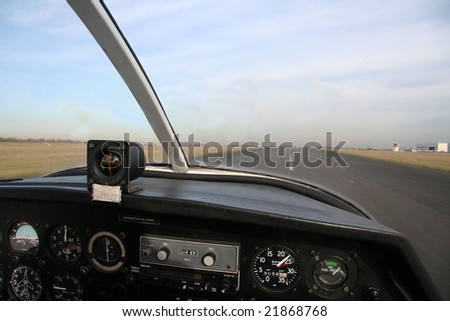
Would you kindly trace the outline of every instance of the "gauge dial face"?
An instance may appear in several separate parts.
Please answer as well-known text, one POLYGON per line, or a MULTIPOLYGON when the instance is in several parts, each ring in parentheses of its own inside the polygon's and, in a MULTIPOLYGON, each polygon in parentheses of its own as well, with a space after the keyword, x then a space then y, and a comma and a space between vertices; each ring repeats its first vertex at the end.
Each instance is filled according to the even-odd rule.
POLYGON ((110 176, 111 177, 116 175, 121 169, 122 161, 121 163, 121 158, 119 154, 111 152, 107 154, 102 156, 99 160, 99 168, 102 174, 106 176, 110 176))
POLYGON ((57 258, 65 262, 75 262, 79 259, 82 252, 81 247, 81 240, 80 236, 74 229, 67 225, 61 225, 56 227, 53 231, 50 236, 50 246, 53 252, 57 258))
POLYGON ((306 269, 305 280, 310 292, 315 294, 320 297, 328 299, 337 299, 354 295, 352 291, 358 280, 358 268, 357 261, 352 257, 359 257, 356 253, 350 255, 343 251, 334 249, 321 251, 314 250, 315 254, 306 269))
POLYGON ((121 268, 125 261, 126 252, 122 241, 114 233, 103 231, 93 235, 89 241, 88 246, 88 253, 89 259, 95 268, 103 272, 114 272, 121 268))
POLYGON ((255 256, 252 263, 252 269, 253 275, 259 287, 265 290, 273 292, 280 292, 287 291, 294 287, 300 278, 301 274, 301 269, 299 260, 296 254, 290 249, 286 247, 277 245, 265 247, 259 250, 255 256))
POLYGON ((24 301, 35 301, 40 299, 42 292, 43 287, 41 278, 38 272, 34 269, 25 265, 21 265, 13 269, 9 282, 11 292, 13 296, 17 299, 24 301))
POLYGON ((38 250, 39 246, 39 238, 36 230, 29 222, 25 221, 17 221, 10 226, 8 235, 8 239, 10 247, 13 252, 18 252, 26 254, 36 254, 38 250))
POLYGON ((55 273, 51 279, 51 295, 54 300, 63 301, 78 301, 82 300, 83 292, 82 286, 80 282, 73 274, 66 272, 55 273))
POLYGON ((314 278, 317 284, 322 287, 328 289, 334 289, 338 288, 344 284, 347 278, 348 272, 347 266, 343 261, 338 258, 332 257, 328 257, 318 262, 317 262, 314 268, 314 278))

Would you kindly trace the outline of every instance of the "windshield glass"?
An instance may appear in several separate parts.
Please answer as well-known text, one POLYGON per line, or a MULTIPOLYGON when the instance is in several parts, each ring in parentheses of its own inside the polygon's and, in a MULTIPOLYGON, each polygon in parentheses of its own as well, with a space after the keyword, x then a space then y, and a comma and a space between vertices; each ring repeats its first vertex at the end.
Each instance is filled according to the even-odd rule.
MULTIPOLYGON (((437 143, 447 143, 449 135, 449 51, 448 38, 450 29, 445 2, 409 1, 366 3, 347 1, 332 4, 321 2, 289 2, 285 3, 249 1, 239 4, 192 1, 133 2, 109 1, 107 5, 139 58, 154 86, 176 132, 186 147, 195 147, 196 156, 223 151, 224 159, 191 158, 191 165, 203 160, 210 167, 228 165, 248 170, 278 170, 282 165, 288 169, 283 175, 293 176, 289 170, 303 164, 319 167, 323 162, 313 153, 322 147, 393 150, 395 143, 399 150, 415 151, 422 142, 425 150, 438 149, 437 143), (249 150, 261 146, 271 152, 281 146, 282 162, 265 154, 257 157, 249 150), (249 157, 229 160, 225 153, 247 149, 249 157), (292 153, 291 147, 311 147, 306 155, 292 153)), ((1 67, 1 116, 0 140, 11 142, 23 141, 43 143, 49 148, 54 141, 71 142, 92 139, 123 139, 125 133, 145 145, 158 142, 134 99, 109 61, 66 3, 51 1, 6 2, 0 8, 3 41, 1 67)), ((75 162, 62 164, 62 168, 83 163, 84 156, 75 162)), ((345 160, 334 156, 332 164, 344 165, 345 160)), ((35 159, 39 158, 40 144, 33 153, 35 159)), ((15 176, 26 177, 34 174, 19 172, 15 176)), ((445 164, 428 164, 450 170, 445 164)), ((48 164, 46 172, 59 169, 48 164)), ((2 151, 16 146, 3 144, 2 151)), ((444 157, 436 163, 449 163, 444 157)), ((32 150, 35 145, 23 145, 32 150)))
MULTIPOLYGON (((191 165, 202 165, 268 174, 322 186, 358 203, 380 222, 399 230, 410 239, 443 294, 450 298, 450 281, 447 275, 450 222, 449 218, 450 158, 448 153, 450 109, 450 7, 447 1, 341 1, 333 3, 326 1, 114 1, 105 2, 147 73, 175 130, 184 146, 191 165)), ((101 49, 69 6, 63 1, 36 1, 3 1, 0 7, 0 34, 3 44, 0 49, 0 179, 36 177, 69 167, 85 165, 85 142, 90 139, 122 139, 128 135, 148 148, 148 162, 162 162, 160 144, 130 92, 101 49)))

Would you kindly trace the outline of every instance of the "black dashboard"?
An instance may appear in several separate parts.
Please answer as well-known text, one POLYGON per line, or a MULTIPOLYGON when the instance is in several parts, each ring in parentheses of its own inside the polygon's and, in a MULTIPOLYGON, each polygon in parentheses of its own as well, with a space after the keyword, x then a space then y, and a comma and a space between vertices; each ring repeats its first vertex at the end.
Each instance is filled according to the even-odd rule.
POLYGON ((60 176, 0 183, 0 299, 5 300, 327 300, 426 300, 439 298, 434 287, 409 243, 401 234, 365 217, 320 201, 318 196, 301 194, 273 183, 236 176, 196 176, 146 173, 138 182, 143 189, 131 194, 124 194, 120 204, 93 201, 87 188, 85 175, 60 176))

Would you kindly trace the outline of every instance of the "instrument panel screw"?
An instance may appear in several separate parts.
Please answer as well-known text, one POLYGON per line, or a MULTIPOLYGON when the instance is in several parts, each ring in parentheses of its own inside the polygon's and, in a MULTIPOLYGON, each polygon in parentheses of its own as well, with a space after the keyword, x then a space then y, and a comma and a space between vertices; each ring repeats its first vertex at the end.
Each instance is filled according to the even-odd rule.
POLYGON ((137 279, 136 278, 133 274, 128 274, 125 279, 126 283, 126 284, 131 285, 135 284, 137 279))
POLYGON ((39 267, 42 268, 46 265, 46 264, 45 260, 41 259, 40 258, 37 262, 39 267))
POLYGON ((89 268, 85 266, 81 266, 83 267, 80 267, 80 274, 84 276, 88 274, 89 272, 89 268))

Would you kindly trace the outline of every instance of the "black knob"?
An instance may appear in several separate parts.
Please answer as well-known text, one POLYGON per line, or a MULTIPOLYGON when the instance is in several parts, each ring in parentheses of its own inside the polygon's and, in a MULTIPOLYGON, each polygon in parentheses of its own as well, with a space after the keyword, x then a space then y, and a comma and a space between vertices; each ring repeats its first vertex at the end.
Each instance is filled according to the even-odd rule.
POLYGON ((367 300, 372 301, 377 301, 381 300, 381 292, 379 289, 372 287, 371 287, 367 290, 366 295, 367 300))
POLYGON ((231 282, 229 280, 225 279, 222 282, 221 286, 220 287, 220 292, 224 294, 227 293, 231 286, 231 282))

